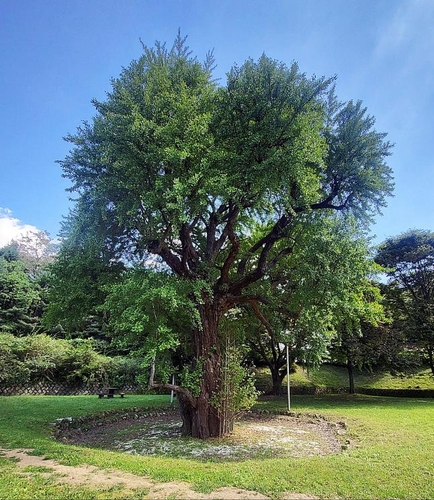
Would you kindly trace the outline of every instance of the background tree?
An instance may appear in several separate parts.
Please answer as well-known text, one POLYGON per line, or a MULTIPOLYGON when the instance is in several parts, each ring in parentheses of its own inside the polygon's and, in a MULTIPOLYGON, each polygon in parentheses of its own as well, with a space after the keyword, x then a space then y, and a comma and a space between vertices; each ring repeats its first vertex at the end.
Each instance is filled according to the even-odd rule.
POLYGON ((261 283, 262 287, 268 286, 268 293, 263 290, 260 295, 268 300, 254 310, 262 328, 256 328, 256 335, 248 337, 252 349, 271 370, 274 394, 280 394, 282 381, 286 375, 286 351, 285 344, 289 346, 290 359, 315 367, 319 365, 328 354, 330 343, 338 329, 340 312, 352 299, 354 294, 374 271, 375 267, 371 259, 367 240, 363 232, 358 229, 355 220, 331 213, 318 216, 308 225, 304 222, 301 232, 295 240, 293 250, 271 274, 266 284, 261 283))
MULTIPOLYGON (((384 351, 375 348, 381 346, 381 339, 375 335, 386 333, 380 328, 386 321, 380 289, 377 283, 365 275, 352 289, 348 290, 344 301, 341 301, 335 313, 335 318, 337 334, 337 338, 332 346, 332 359, 344 363, 348 371, 349 389, 350 394, 355 394, 354 369, 369 366, 379 359, 384 351)), ((371 275, 376 268, 371 261, 371 275)))
POLYGON ((95 221, 92 217, 92 226, 89 222, 89 209, 80 202, 77 208, 80 212, 81 216, 74 216, 75 212, 64 222, 62 229, 63 244, 54 262, 49 267, 48 280, 48 306, 42 320, 43 326, 54 335, 62 337, 71 337, 92 338, 108 345, 111 336, 107 330, 108 321, 107 316, 101 308, 107 295, 106 289, 110 284, 115 282, 124 268, 123 263, 114 259, 114 251, 105 245, 97 230, 91 229, 100 226, 102 221, 95 221), (90 232, 91 237, 84 236, 90 232))
POLYGON ((31 277, 27 271, 25 263, 21 259, 16 245, 11 245, 0 249, 0 331, 7 332, 17 335, 26 335, 36 330, 43 310, 43 296, 40 284, 37 279, 31 277))
POLYGON ((133 361, 119 358, 113 358, 102 355, 95 350, 93 341, 89 339, 56 339, 44 334, 36 334, 23 337, 18 337, 8 333, 0 333, 0 384, 6 387, 17 384, 31 384, 36 382, 45 381, 64 383, 77 386, 88 385, 104 385, 117 383, 124 384, 137 384, 136 377, 138 370, 133 361))
POLYGON ((129 65, 113 83, 105 102, 93 101, 98 114, 67 139, 75 146, 61 164, 65 175, 73 182, 72 187, 102 225, 94 228, 105 233, 104 244, 114 249, 119 258, 142 260, 147 252, 156 255, 192 291, 189 296, 196 312, 190 340, 193 351, 191 371, 201 374, 194 391, 172 386, 184 397, 183 415, 193 436, 203 438, 221 435, 227 415, 213 403, 221 388, 224 359, 219 324, 226 313, 235 307, 261 301, 252 290, 258 281, 267 279, 268 275, 291 250, 293 224, 305 214, 322 210, 353 211, 359 218, 368 217, 383 205, 392 188, 390 168, 384 162, 391 148, 384 135, 373 130, 374 121, 359 102, 328 107, 332 80, 305 76, 294 63, 290 68, 263 55, 257 63, 251 60, 229 72, 226 87, 217 88, 211 74, 213 62, 209 56, 202 65, 192 56, 180 35, 171 50, 158 42, 154 48, 145 47, 143 56, 129 65), (253 241, 249 229, 259 222, 262 228, 253 241))
POLYGON ((387 324, 382 325, 379 334, 383 341, 377 350, 381 353, 379 361, 379 365, 389 369, 392 375, 400 373, 409 373, 422 367, 426 362, 426 355, 414 341, 408 338, 406 309, 404 306, 404 296, 399 288, 395 284, 382 282, 380 287, 383 300, 382 300, 388 320, 387 324))
POLYGON ((389 281, 389 295, 394 297, 395 311, 401 314, 400 322, 406 333, 407 339, 422 348, 426 355, 432 372, 434 375, 434 233, 426 230, 410 230, 400 235, 388 239, 379 247, 376 259, 381 265, 388 269, 387 274, 389 281))
POLYGON ((184 283, 175 276, 167 272, 156 272, 155 270, 139 267, 126 270, 118 281, 107 288, 108 294, 103 306, 109 318, 109 325, 112 332, 112 343, 122 351, 128 351, 141 358, 143 364, 149 371, 149 383, 151 387, 155 380, 168 381, 171 375, 175 373, 179 376, 186 361, 192 357, 190 334, 193 324, 194 311, 184 288, 184 283))

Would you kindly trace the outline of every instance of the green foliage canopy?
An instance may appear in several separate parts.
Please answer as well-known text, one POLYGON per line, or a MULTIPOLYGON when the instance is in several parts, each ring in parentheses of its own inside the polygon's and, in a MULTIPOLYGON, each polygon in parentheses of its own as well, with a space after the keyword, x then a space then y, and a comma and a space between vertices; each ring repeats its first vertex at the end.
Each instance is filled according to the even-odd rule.
MULTIPOLYGON (((331 80, 305 77, 294 63, 290 68, 265 56, 230 70, 226 87, 217 88, 211 78, 209 61, 202 65, 190 55, 182 40, 178 39, 170 52, 162 45, 148 49, 115 80, 105 102, 93 101, 98 113, 92 123, 86 123, 66 139, 76 146, 61 164, 65 176, 71 179, 87 212, 91 211, 98 225, 104 224, 106 240, 114 242, 117 250, 137 254, 147 250, 158 255, 177 274, 188 278, 216 276, 215 268, 222 264, 225 272, 235 250, 240 261, 238 290, 264 272, 264 261, 275 242, 286 236, 294 214, 317 209, 349 209, 366 216, 382 206, 392 188, 390 168, 384 163, 391 146, 373 127, 374 120, 359 103, 337 104, 329 114, 325 97, 330 93, 331 80), (267 230, 263 237, 240 255, 239 245, 251 220, 260 220, 267 230)), ((229 279, 220 272, 220 281, 229 279)))
POLYGON ((355 220, 335 213, 316 214, 309 223, 305 220, 293 232, 294 241, 292 250, 270 274, 267 281, 257 283, 257 293, 264 299, 261 304, 253 308, 259 328, 251 325, 248 330, 256 333, 248 336, 249 343, 254 350, 270 368, 273 376, 273 393, 280 393, 280 382, 286 374, 286 358, 285 345, 289 346, 291 359, 317 367, 327 356, 331 340, 340 330, 344 321, 359 332, 361 320, 376 322, 383 317, 382 308, 379 302, 379 290, 368 281, 379 271, 379 266, 372 261, 366 237, 358 228, 355 220))
POLYGON ((223 426, 209 406, 212 395, 218 391, 222 361, 219 322, 232 307, 260 300, 254 293, 255 284, 268 276, 292 250, 292 230, 298 221, 316 211, 338 211, 355 214, 364 223, 383 206, 392 189, 391 172, 385 161, 392 147, 383 134, 374 131, 374 121, 359 102, 339 103, 334 95, 333 79, 306 77, 294 63, 289 67, 264 55, 257 61, 249 60, 229 71, 226 86, 218 87, 212 79, 212 56, 201 64, 190 52, 179 34, 171 50, 159 42, 152 48, 145 47, 142 57, 132 63, 115 79, 105 101, 93 101, 97 112, 91 123, 84 123, 77 133, 66 138, 74 147, 60 165, 79 197, 74 216, 76 232, 98 240, 113 259, 145 263, 149 253, 157 257, 173 274, 190 283, 193 292, 189 297, 195 307, 197 320, 191 332, 194 370, 203 373, 198 396, 184 391, 186 412, 193 424, 193 434, 202 437, 217 435, 223 426))

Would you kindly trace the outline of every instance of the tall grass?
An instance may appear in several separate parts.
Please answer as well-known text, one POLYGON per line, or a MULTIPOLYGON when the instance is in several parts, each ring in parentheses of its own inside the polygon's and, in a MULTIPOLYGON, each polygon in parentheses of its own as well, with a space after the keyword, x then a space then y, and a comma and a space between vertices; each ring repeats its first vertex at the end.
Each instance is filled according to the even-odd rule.
MULTIPOLYGON (((130 396, 124 399, 100 400, 91 396, 57 397, 0 397, 0 447, 31 448, 37 453, 70 465, 89 464, 104 468, 113 468, 141 475, 148 475, 158 481, 189 481, 198 491, 209 492, 223 486, 232 486, 256 491, 276 499, 284 492, 304 493, 324 498, 374 499, 379 498, 425 499, 434 498, 434 400, 385 398, 365 396, 327 395, 323 396, 293 396, 292 403, 294 411, 322 414, 333 420, 346 422, 350 448, 342 453, 323 457, 283 459, 249 460, 244 462, 216 463, 160 457, 142 457, 69 445, 51 439, 51 422, 58 418, 96 413, 111 408, 168 405, 168 396, 130 396)), ((33 498, 37 499, 60 498, 70 499, 118 498, 120 493, 115 491, 99 494, 85 488, 57 485, 47 481, 41 473, 35 472, 25 480, 19 476, 18 470, 11 461, 0 457, 0 497, 10 499, 33 498)), ((271 398, 258 402, 258 409, 272 411, 286 409, 286 399, 271 398)))

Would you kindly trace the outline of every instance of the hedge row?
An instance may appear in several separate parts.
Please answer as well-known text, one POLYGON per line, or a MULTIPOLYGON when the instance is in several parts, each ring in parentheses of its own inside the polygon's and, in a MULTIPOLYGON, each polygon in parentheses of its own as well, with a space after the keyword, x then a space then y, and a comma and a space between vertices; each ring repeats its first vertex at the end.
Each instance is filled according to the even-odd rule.
MULTIPOLYGON (((424 398, 434 398, 434 390, 428 389, 389 389, 356 387, 355 391, 357 394, 361 394, 386 397, 401 397, 424 398)), ((296 395, 309 395, 332 394, 342 394, 349 393, 349 389, 344 387, 328 387, 306 386, 291 386, 291 394, 296 395)))
POLYGON ((139 378, 147 375, 143 371, 141 359, 122 357, 109 357, 97 352, 93 339, 56 339, 44 334, 40 334, 23 337, 17 337, 8 333, 0 333, 0 386, 4 388, 21 385, 30 385, 40 381, 60 383, 72 386, 91 385, 98 385, 119 387, 126 384, 139 385, 139 378))
POLYGON ((356 388, 356 393, 369 395, 389 397, 400 397, 423 398, 434 398, 434 390, 428 389, 392 389, 370 388, 356 388))

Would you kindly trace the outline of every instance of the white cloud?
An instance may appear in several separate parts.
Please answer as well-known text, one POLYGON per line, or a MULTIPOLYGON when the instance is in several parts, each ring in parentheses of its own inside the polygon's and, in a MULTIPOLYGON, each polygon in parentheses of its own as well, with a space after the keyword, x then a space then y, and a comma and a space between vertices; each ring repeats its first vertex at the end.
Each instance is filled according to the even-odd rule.
POLYGON ((22 223, 19 219, 12 217, 12 211, 6 208, 0 207, 0 248, 5 246, 9 244, 12 240, 16 240, 23 236, 35 234, 41 232, 37 227, 27 224, 22 223))

